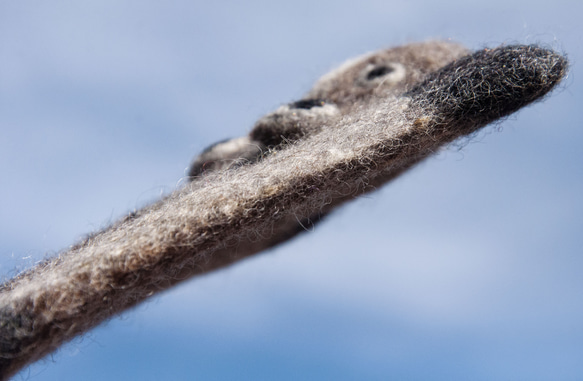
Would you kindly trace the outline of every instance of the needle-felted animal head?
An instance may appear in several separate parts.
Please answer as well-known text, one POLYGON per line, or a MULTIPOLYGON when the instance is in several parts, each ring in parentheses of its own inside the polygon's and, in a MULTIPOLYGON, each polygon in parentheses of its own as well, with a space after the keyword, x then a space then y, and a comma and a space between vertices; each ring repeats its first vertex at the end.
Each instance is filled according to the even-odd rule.
POLYGON ((446 144, 541 98, 556 86, 567 72, 567 60, 560 55, 536 46, 507 46, 470 53, 457 44, 440 42, 407 45, 371 54, 351 61, 322 78, 304 98, 283 106, 259 120, 248 136, 216 144, 205 151, 194 161, 190 171, 191 182, 160 201, 132 214, 0 286, 0 379, 6 379, 27 364, 43 357, 67 341, 155 294, 191 277, 235 262, 286 240, 302 229, 302 222, 327 213, 340 204, 384 184, 446 144))
POLYGON ((253 162, 268 153, 268 148, 273 149, 316 133, 326 126, 330 126, 343 117, 370 103, 376 98, 385 98, 390 95, 398 95, 418 82, 428 74, 469 53, 463 46, 450 42, 434 41, 407 45, 368 54, 348 61, 338 68, 322 77, 302 99, 283 105, 273 112, 263 117, 257 122, 248 136, 219 142, 209 147, 195 159, 189 171, 189 177, 195 177, 207 171, 226 168, 253 162))

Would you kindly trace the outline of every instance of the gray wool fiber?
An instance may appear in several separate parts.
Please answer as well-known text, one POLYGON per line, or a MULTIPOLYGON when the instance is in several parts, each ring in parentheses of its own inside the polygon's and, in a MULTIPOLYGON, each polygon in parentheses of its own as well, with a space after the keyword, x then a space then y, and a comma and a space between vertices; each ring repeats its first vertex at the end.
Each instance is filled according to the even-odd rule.
POLYGON ((190 173, 192 182, 162 200, 131 215, 0 286, 0 379, 6 379, 28 364, 47 355, 64 343, 157 293, 193 276, 225 266, 286 240, 303 229, 298 222, 326 214, 345 201, 377 188, 436 151, 439 147, 511 113, 545 95, 560 82, 567 70, 567 59, 551 51, 535 46, 507 46, 470 53, 459 45, 445 42, 429 42, 399 47, 367 55, 351 61, 320 79, 305 98, 283 106, 259 120, 248 136, 214 145, 194 160, 190 173))

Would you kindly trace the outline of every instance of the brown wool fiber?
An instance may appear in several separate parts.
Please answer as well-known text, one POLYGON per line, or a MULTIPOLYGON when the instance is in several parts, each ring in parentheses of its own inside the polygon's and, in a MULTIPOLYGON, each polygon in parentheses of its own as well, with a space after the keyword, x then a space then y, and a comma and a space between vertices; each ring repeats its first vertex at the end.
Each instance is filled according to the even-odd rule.
POLYGON ((565 58, 551 51, 535 46, 507 46, 470 53, 459 45, 445 42, 429 42, 408 45, 374 53, 351 61, 320 79, 304 99, 283 106, 259 120, 248 136, 212 146, 195 159, 191 167, 189 184, 158 202, 132 214, 65 251, 8 281, 0 287, 0 379, 6 379, 28 364, 45 356, 66 342, 151 296, 195 275, 228 265, 288 239, 303 229, 301 223, 326 214, 339 204, 378 187, 436 151, 439 147, 509 114, 547 94, 565 75, 568 66, 565 58))

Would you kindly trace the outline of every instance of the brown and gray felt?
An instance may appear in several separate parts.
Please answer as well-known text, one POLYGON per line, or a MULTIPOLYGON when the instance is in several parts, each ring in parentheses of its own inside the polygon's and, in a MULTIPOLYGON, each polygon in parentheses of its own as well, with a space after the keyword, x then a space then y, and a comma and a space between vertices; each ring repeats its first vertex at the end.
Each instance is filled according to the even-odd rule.
POLYGON ((260 119, 247 136, 214 145, 194 160, 190 173, 191 182, 158 202, 132 214, 29 270, 0 285, 0 379, 6 379, 28 364, 42 358, 68 341, 155 294, 193 276, 226 266, 287 240, 303 229, 298 222, 325 215, 344 202, 377 188, 435 152, 440 147, 510 114, 542 97, 554 88, 566 74, 567 62, 561 55, 537 46, 510 45, 471 53, 458 44, 434 41, 407 45, 370 54, 354 59, 321 78, 304 98, 284 105, 260 119))

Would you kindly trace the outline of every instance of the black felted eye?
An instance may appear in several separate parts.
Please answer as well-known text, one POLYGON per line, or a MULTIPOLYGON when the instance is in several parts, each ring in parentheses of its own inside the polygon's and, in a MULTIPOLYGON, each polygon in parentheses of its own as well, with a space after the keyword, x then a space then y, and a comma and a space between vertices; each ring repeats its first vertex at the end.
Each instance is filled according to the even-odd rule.
POLYGON ((308 99, 304 100, 299 100, 288 105, 292 109, 304 109, 308 110, 314 107, 322 107, 326 103, 324 100, 320 99, 308 99))
POLYGON ((366 78, 368 80, 372 80, 390 73, 394 71, 394 68, 386 66, 380 66, 376 67, 367 73, 366 78))

